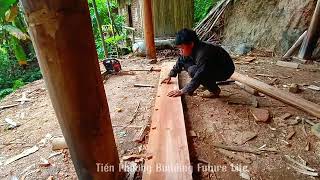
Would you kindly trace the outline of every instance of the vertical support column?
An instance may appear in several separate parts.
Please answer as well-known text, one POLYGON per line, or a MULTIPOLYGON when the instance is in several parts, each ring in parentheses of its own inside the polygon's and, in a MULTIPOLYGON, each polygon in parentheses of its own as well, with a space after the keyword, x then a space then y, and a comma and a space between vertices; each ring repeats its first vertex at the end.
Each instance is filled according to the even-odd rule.
POLYGON ((25 12, 25 16, 29 27, 29 31, 52 103, 64 136, 70 151, 71 157, 79 179, 83 180, 92 179, 119 179, 118 174, 119 160, 111 123, 107 101, 100 73, 90 19, 88 5, 86 0, 47 0, 43 1, 25 0, 21 0, 25 12))
POLYGON ((146 48, 146 55, 148 59, 156 59, 156 52, 154 38, 154 29, 153 24, 152 7, 151 0, 144 0, 143 8, 143 12, 144 20, 143 19, 144 25, 144 37, 146 48))
POLYGON ((302 59, 305 59, 310 60, 312 56, 312 54, 316 46, 318 40, 320 36, 320 0, 318 0, 317 3, 312 19, 306 36, 302 44, 298 57, 302 59))

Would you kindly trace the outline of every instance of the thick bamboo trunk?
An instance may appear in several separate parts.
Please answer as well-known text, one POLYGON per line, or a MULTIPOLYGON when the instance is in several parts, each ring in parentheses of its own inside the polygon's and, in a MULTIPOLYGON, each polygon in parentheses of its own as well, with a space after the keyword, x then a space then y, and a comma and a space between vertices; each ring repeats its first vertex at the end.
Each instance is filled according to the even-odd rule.
POLYGON ((144 36, 146 48, 146 54, 147 58, 151 59, 155 59, 156 57, 156 52, 154 38, 153 18, 152 13, 152 7, 151 0, 144 0, 143 8, 144 12, 144 21, 143 19, 144 25, 144 36))
POLYGON ((49 0, 43 1, 25 0, 21 0, 29 28, 30 35, 34 46, 53 106, 55 110, 58 120, 67 144, 70 150, 71 157, 79 179, 118 179, 118 169, 119 161, 112 128, 107 101, 99 69, 96 50, 91 25, 87 1, 83 0, 49 0), (105 169, 101 168, 103 165, 110 165, 105 169))
POLYGON ((310 60, 312 56, 312 54, 316 46, 318 40, 320 36, 320 27, 319 29, 320 23, 320 0, 318 0, 313 16, 311 22, 306 36, 302 44, 298 57, 302 59, 310 60))
POLYGON ((102 43, 103 49, 105 56, 106 59, 108 56, 108 52, 106 44, 104 37, 103 31, 102 30, 100 18, 97 8, 95 0, 92 0, 92 4, 94 9, 94 11, 96 18, 98 28, 102 43))
POLYGON ((292 46, 283 57, 284 58, 288 58, 294 54, 294 53, 302 43, 307 33, 307 31, 304 31, 304 32, 292 46))

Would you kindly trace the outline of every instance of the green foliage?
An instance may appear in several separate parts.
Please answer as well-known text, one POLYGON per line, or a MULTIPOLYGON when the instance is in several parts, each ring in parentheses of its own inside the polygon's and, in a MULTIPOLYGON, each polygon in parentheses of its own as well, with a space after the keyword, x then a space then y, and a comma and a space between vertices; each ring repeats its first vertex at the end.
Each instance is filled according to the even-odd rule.
POLYGON ((0 99, 1 99, 7 95, 13 92, 14 90, 12 88, 8 88, 6 89, 0 90, 0 99))
MULTIPOLYGON (((112 51, 113 48, 114 50, 116 45, 119 41, 119 37, 124 37, 120 39, 123 40, 126 35, 125 34, 122 30, 122 26, 124 25, 125 19, 124 17, 119 15, 114 12, 117 12, 118 4, 116 0, 110 0, 111 15, 114 21, 115 27, 115 32, 116 34, 114 38, 112 32, 111 21, 108 15, 107 4, 107 0, 96 0, 96 3, 98 12, 100 19, 103 32, 105 37, 105 41, 108 43, 107 46, 108 51, 112 51)), ((92 0, 88 0, 91 19, 92 23, 93 31, 95 39, 96 47, 99 59, 103 59, 104 56, 102 42, 99 33, 97 25, 96 18, 92 4, 92 0)))
POLYGON ((13 37, 11 38, 12 40, 11 45, 17 60, 20 61, 26 61, 27 57, 26 59, 26 55, 23 48, 20 43, 21 42, 17 40, 17 39, 13 37))
POLYGON ((20 79, 15 80, 13 83, 13 88, 12 86, 13 90, 16 90, 25 85, 26 84, 22 81, 24 80, 20 78, 20 79))
POLYGON ((213 6, 215 4, 219 1, 217 0, 194 0, 194 22, 197 23, 200 21, 206 16, 213 6))
POLYGON ((17 2, 17 0, 0 0, 0 18, 4 18, 6 12, 11 6, 17 2))
POLYGON ((113 46, 116 45, 121 41, 125 40, 126 37, 123 35, 119 36, 121 35, 117 35, 113 37, 111 37, 106 39, 106 43, 109 45, 113 46))
POLYGON ((27 29, 26 25, 22 19, 23 16, 17 5, 17 1, 5 0, 0 0, 0 99, 6 95, 12 92, 21 87, 27 83, 42 78, 39 66, 37 62, 35 57, 35 53, 31 42, 27 33, 27 29), (28 66, 24 67, 19 65, 25 63, 28 62, 28 66))

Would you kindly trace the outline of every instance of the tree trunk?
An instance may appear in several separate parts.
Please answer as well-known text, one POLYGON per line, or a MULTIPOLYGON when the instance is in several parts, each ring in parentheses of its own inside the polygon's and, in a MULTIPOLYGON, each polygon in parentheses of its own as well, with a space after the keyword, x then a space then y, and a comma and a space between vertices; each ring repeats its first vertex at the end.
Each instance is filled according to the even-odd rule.
POLYGON ((104 52, 105 56, 106 59, 108 56, 108 52, 105 41, 103 33, 101 26, 101 23, 99 14, 97 8, 95 0, 92 0, 92 4, 93 4, 94 11, 96 18, 98 28, 99 32, 102 42, 104 52))
POLYGON ((89 11, 87 1, 83 0, 49 0, 43 1, 25 0, 21 0, 25 13, 26 20, 28 24, 30 34, 47 87, 54 109, 67 144, 70 150, 71 157, 79 179, 83 180, 92 179, 119 179, 118 173, 119 161, 111 123, 107 101, 100 73, 98 61, 91 24, 89 11))
POLYGON ((146 55, 148 59, 156 59, 156 52, 154 38, 153 18, 152 13, 152 7, 151 0, 144 0, 143 8, 144 16, 144 36, 146 48, 146 55))
POLYGON ((320 27, 319 29, 320 23, 320 0, 318 0, 313 16, 306 36, 302 44, 298 57, 302 59, 310 60, 312 58, 312 54, 316 46, 318 40, 320 36, 320 27))

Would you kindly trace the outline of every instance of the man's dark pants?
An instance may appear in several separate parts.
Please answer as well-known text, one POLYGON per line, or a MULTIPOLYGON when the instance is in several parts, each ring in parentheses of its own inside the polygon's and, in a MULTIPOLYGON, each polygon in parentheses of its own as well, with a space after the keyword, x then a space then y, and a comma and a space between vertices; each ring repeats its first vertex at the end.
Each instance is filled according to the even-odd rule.
MULTIPOLYGON (((219 89, 220 89, 216 83, 219 81, 225 81, 231 77, 231 76, 234 72, 234 68, 222 69, 224 70, 213 68, 205 68, 205 70, 201 73, 200 78, 200 84, 202 85, 211 92, 215 92, 219 89)), ((188 73, 191 78, 193 78, 197 70, 197 66, 195 64, 194 66, 190 66, 188 69, 188 73)))

